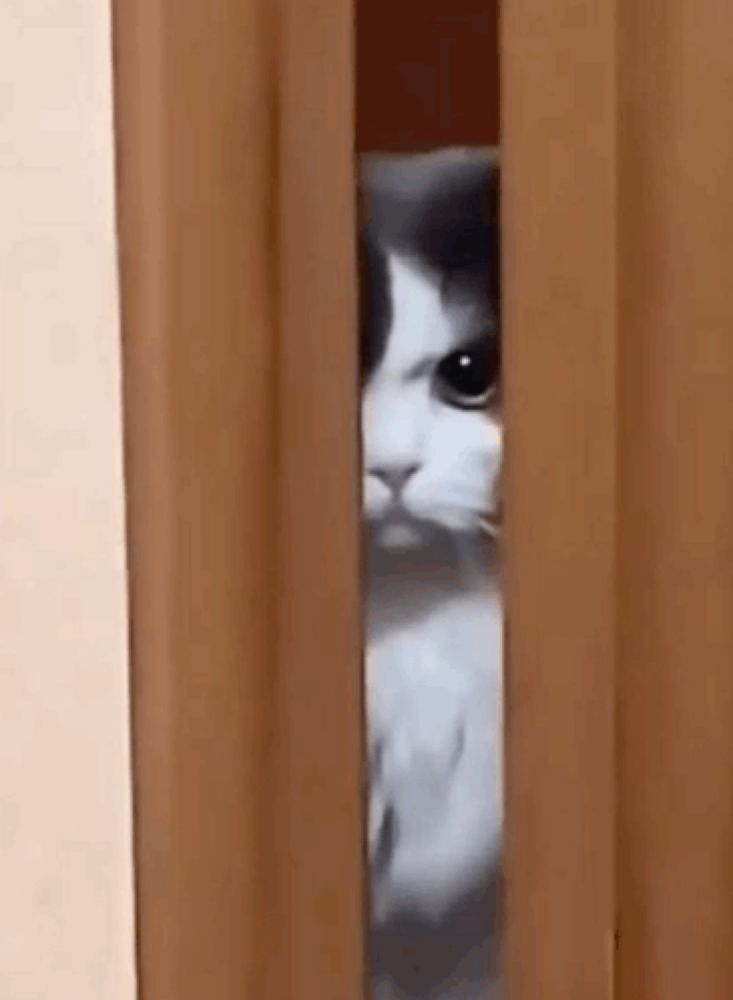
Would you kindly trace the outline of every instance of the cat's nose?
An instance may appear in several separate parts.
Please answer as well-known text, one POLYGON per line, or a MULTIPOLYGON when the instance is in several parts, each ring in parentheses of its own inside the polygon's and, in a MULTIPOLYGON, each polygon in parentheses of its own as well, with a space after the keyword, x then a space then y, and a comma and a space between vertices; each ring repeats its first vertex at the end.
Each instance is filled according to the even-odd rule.
POLYGON ((371 474, 383 482, 391 491, 395 497, 399 496, 408 482, 419 469, 419 464, 411 464, 409 465, 379 466, 371 469, 371 474))

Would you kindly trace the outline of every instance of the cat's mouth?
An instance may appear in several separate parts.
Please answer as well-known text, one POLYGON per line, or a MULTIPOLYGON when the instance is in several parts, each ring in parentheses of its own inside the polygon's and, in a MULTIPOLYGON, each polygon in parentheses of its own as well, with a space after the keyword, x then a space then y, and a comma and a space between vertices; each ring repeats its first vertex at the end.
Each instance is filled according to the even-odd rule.
POLYGON ((500 511, 492 511, 466 518, 456 516, 454 512, 444 509, 433 512, 432 516, 410 510, 407 506, 396 502, 378 516, 368 518, 371 539, 381 548, 398 550, 418 548, 446 535, 463 535, 478 532, 491 539, 495 539, 500 535, 501 521, 500 511))
POLYGON ((386 513, 371 522, 373 533, 379 545, 385 548, 396 549, 417 547, 424 543, 426 534, 429 530, 429 525, 420 519, 414 517, 406 508, 399 504, 394 504, 386 513))

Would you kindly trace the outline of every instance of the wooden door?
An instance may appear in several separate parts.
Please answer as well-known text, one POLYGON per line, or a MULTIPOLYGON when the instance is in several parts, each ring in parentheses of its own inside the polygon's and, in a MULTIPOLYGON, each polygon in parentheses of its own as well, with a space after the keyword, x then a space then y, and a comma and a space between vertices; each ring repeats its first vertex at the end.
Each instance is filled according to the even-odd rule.
MULTIPOLYGON (((358 998, 363 983, 356 405, 353 238, 353 6, 345 0, 215 0, 205 5, 169 0, 116 0, 116 45, 132 610, 140 982, 144 1000, 227 1000, 252 995, 288 1000, 358 998)), ((733 307, 724 271, 733 241, 733 158, 724 119, 733 94, 728 47, 733 11, 721 0, 557 2, 543 7, 514 0, 502 6, 502 136, 504 147, 504 329, 508 435, 508 943, 510 1000, 724 1000, 732 991, 733 797, 733 558, 733 307)), ((369 110, 359 105, 359 145, 415 146, 427 139, 417 112, 414 135, 372 138, 369 110)), ((472 110, 458 142, 488 137, 487 124, 472 110)), ((361 45, 367 46, 371 13, 360 7, 361 45)))
POLYGON ((356 361, 352 205, 351 27, 346 4, 236 0, 197 4, 120 0, 116 8, 118 146, 131 577, 133 723, 135 754, 140 991, 144 1000, 232 1000, 252 996, 300 1000, 347 996, 361 976, 360 654, 357 561, 356 361))

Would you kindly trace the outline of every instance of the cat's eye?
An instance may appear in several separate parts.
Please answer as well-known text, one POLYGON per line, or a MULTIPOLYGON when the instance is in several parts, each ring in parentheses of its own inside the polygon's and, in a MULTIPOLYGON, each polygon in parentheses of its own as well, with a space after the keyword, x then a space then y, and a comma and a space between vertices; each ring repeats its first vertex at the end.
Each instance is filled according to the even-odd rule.
POLYGON ((436 368, 435 381, 436 392, 444 402, 456 407, 466 409, 479 409, 487 404, 496 390, 499 372, 499 352, 497 342, 492 338, 487 343, 459 349, 445 356, 436 368))

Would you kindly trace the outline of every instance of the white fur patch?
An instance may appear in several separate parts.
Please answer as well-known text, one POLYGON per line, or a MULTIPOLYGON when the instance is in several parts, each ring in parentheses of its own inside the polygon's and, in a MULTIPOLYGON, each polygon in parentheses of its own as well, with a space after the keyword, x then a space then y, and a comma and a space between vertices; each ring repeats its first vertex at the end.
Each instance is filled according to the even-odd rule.
POLYGON ((481 515, 486 512, 499 468, 501 449, 501 428, 484 410, 461 410, 444 402, 435 392, 435 369, 443 358, 482 332, 476 329, 476 310, 469 305, 445 304, 437 277, 392 252, 387 259, 392 301, 392 320, 382 360, 366 386, 363 397, 362 418, 364 453, 364 505, 367 518, 380 526, 379 536, 384 545, 403 545, 418 541, 420 523, 428 522, 456 531, 477 530, 481 515), (397 496, 388 482, 401 472, 410 472, 397 496))

